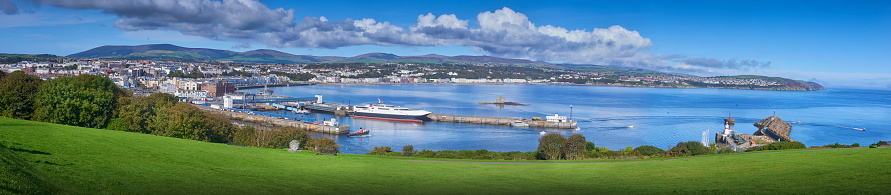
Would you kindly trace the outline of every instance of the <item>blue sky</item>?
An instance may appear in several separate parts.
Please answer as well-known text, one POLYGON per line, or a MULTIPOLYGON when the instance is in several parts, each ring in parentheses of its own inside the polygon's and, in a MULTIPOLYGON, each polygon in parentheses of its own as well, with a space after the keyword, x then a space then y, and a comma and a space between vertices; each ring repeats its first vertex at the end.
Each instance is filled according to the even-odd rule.
POLYGON ((67 55, 103 45, 130 45, 168 43, 183 46, 235 50, 274 49, 294 54, 352 56, 373 52, 382 52, 400 55, 421 55, 433 53, 444 55, 484 55, 570 63, 619 65, 706 76, 718 75, 757 74, 816 81, 828 87, 847 88, 891 89, 891 18, 891 1, 862 1, 854 3, 843 1, 478 1, 358 1, 328 2, 228 0, 224 1, 190 0, 178 1, 179 6, 171 6, 163 0, 148 1, 122 0, 118 4, 90 1, 40 0, 36 1, 0 0, 0 53, 44 53, 67 55), (430 22, 421 23, 418 17, 432 13, 430 22), (197 7, 204 11, 196 12, 181 7, 197 7))

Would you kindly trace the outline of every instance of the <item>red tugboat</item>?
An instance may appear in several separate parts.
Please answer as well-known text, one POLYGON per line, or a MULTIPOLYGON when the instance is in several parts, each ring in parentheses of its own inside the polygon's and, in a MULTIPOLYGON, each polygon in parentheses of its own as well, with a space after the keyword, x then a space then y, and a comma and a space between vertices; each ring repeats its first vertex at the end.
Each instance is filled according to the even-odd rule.
POLYGON ((355 133, 352 133, 348 134, 348 137, 353 137, 367 135, 371 132, 370 131, 363 129, 365 128, 360 128, 360 131, 355 133))

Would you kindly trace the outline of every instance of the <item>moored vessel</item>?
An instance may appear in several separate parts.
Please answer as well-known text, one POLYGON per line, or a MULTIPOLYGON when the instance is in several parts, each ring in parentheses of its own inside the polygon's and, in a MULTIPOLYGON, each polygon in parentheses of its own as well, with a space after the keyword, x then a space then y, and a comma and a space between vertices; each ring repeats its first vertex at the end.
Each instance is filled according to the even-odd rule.
POLYGON ((353 106, 353 115, 350 117, 356 118, 360 118, 395 121, 412 122, 419 122, 428 121, 432 120, 426 116, 432 113, 424 110, 415 110, 404 107, 399 107, 382 103, 379 98, 378 103, 358 106, 353 106))

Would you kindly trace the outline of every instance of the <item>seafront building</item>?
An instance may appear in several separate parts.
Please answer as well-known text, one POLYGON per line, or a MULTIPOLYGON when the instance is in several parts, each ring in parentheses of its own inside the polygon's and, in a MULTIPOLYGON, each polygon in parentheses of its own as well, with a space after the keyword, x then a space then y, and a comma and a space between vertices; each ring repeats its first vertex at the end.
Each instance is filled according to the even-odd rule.
MULTIPOLYGON (((279 76, 274 73, 299 74, 310 74, 314 77, 304 82, 313 83, 376 84, 399 83, 444 83, 467 84, 525 84, 529 83, 560 84, 559 79, 590 79, 595 81, 605 79, 607 75, 577 72, 562 74, 549 79, 483 78, 462 78, 455 71, 443 72, 430 68, 394 69, 391 74, 379 77, 361 78, 356 76, 375 71, 382 71, 373 67, 360 69, 340 68, 308 69, 303 65, 266 64, 246 65, 241 64, 163 61, 154 60, 89 59, 75 58, 67 58, 52 62, 38 62, 24 61, 13 64, 0 64, 0 71, 9 72, 20 71, 46 79, 62 76, 74 76, 82 74, 90 74, 108 76, 114 83, 123 88, 151 92, 167 93, 186 98, 203 99, 211 99, 221 97, 228 93, 234 93, 237 87, 290 83, 294 82, 287 76, 279 76), (427 79, 425 75, 443 74, 451 78, 427 79), (198 75, 204 78, 191 78, 171 77, 172 74, 193 76, 198 75)), ((778 83, 757 79, 745 79, 714 77, 693 77, 662 75, 655 76, 618 76, 618 81, 646 84, 657 82, 669 84, 685 85, 690 82, 710 84, 768 86, 778 83)), ((488 64, 472 64, 476 66, 485 66, 488 64)), ((411 67, 417 67, 413 63, 411 67)))

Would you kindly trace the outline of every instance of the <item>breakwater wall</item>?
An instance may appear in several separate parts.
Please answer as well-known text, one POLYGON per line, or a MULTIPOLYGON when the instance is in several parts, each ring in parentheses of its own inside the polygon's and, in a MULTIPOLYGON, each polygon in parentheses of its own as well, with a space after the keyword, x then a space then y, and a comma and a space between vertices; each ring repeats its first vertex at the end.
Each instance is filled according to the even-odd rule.
POLYGON ((253 85, 235 86, 236 90, 252 89, 257 88, 276 87, 280 87, 284 86, 288 87, 293 86, 303 86, 310 85, 312 84, 304 83, 287 83, 285 84, 279 84, 259 85, 253 85))
POLYGON ((510 125, 510 123, 516 121, 520 121, 527 124, 531 127, 550 128, 554 128, 573 129, 577 128, 577 121, 561 122, 551 122, 547 121, 526 119, 506 118, 495 117, 473 116, 454 115, 440 114, 431 114, 427 116, 433 121, 442 122, 467 123, 479 124, 502 125, 510 125))
POLYGON ((252 122, 258 124, 264 124, 277 126, 301 128, 310 131, 322 133, 342 135, 343 134, 349 134, 350 130, 350 125, 328 126, 310 122, 286 119, 282 119, 274 117, 260 115, 256 115, 245 113, 214 109, 209 107, 199 106, 195 106, 204 110, 225 115, 235 119, 252 122))

